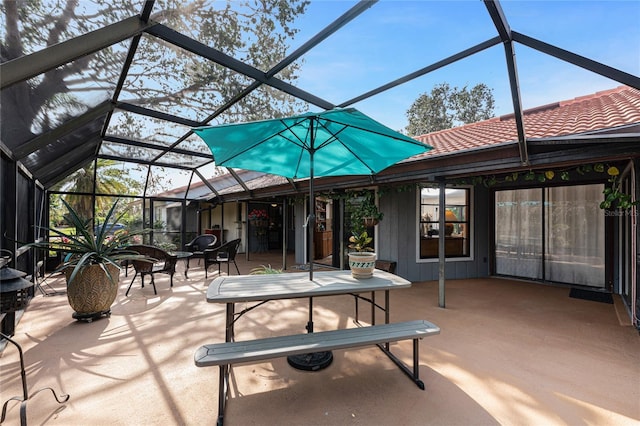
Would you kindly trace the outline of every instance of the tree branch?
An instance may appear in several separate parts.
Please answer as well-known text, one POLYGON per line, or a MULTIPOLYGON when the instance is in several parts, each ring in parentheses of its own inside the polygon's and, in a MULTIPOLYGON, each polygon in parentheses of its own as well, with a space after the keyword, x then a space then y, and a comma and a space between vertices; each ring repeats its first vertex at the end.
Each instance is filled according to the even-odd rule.
POLYGON ((56 44, 60 42, 60 36, 63 32, 67 30, 71 18, 75 16, 74 11, 78 4, 78 0, 68 0, 62 14, 56 21, 52 29, 49 33, 47 41, 47 45, 50 46, 56 44))
POLYGON ((6 28, 7 35, 6 36, 6 47, 4 45, 1 53, 2 61, 4 62, 24 55, 21 33, 18 26, 18 11, 17 2, 14 0, 4 0, 3 2, 5 10, 6 28))

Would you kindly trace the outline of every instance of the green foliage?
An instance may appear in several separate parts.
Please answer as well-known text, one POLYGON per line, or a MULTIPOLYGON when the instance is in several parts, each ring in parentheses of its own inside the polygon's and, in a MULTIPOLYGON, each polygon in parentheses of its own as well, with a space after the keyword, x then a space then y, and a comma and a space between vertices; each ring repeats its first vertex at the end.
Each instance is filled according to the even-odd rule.
POLYGON ((168 241, 160 240, 156 239, 153 244, 153 245, 162 249, 166 251, 173 251, 177 250, 177 245, 172 242, 168 241))
MULTIPOLYGON (((346 217, 348 217, 348 229, 355 233, 360 234, 367 229, 363 219, 370 218, 380 222, 383 219, 384 215, 378 208, 376 204, 376 191, 368 188, 363 190, 352 190, 318 193, 317 196, 327 198, 334 200, 345 200, 346 217)), ((377 191, 378 197, 392 190, 400 192, 412 190, 416 185, 411 184, 403 185, 382 187, 377 191)))
POLYGON ((424 93, 417 98, 406 113, 409 123, 406 129, 408 135, 416 136, 453 127, 457 125, 478 122, 492 117, 495 104, 492 89, 481 83, 469 89, 465 85, 462 89, 457 87, 451 88, 448 83, 441 83, 433 88, 430 94, 424 93))
POLYGON ((275 274, 279 274, 283 272, 282 269, 277 269, 273 268, 270 264, 266 266, 262 265, 259 267, 251 269, 250 274, 251 275, 256 275, 275 274))
POLYGON ((130 233, 125 230, 113 231, 114 226, 121 218, 122 214, 112 221, 118 202, 114 202, 106 216, 105 225, 98 228, 94 234, 93 219, 84 217, 74 210, 65 200, 61 199, 68 212, 65 219, 71 227, 70 231, 66 232, 53 228, 41 228, 58 238, 53 240, 31 243, 26 246, 62 253, 66 261, 56 270, 60 271, 70 267, 74 270, 69 278, 69 282, 73 281, 78 272, 86 266, 99 264, 112 281, 113 279, 105 265, 109 264, 120 267, 121 261, 130 259, 149 260, 148 258, 137 253, 126 249, 128 245, 144 232, 130 233))
POLYGON ((571 181, 571 173, 575 173, 580 176, 597 173, 606 173, 609 177, 607 181, 609 183, 605 188, 603 192, 605 199, 598 205, 602 209, 619 209, 626 210, 635 205, 639 205, 640 201, 632 201, 631 195, 622 191, 618 168, 614 166, 601 163, 591 164, 581 165, 574 168, 556 171, 550 170, 542 170, 538 171, 530 170, 525 173, 519 173, 515 172, 508 174, 501 178, 494 175, 484 176, 477 176, 470 179, 460 179, 454 183, 463 185, 470 183, 474 185, 483 185, 488 188, 506 182, 517 182, 521 179, 527 182, 536 181, 542 183, 549 181, 571 181))
POLYGON ((611 184, 604 189, 605 200, 600 203, 600 209, 616 209, 626 210, 635 205, 639 205, 640 201, 632 202, 631 194, 627 194, 621 191, 621 184, 619 181, 619 170, 615 167, 607 167, 607 172, 609 176, 608 182, 611 184))
MULTIPOLYGON (((69 191, 65 196, 66 200, 81 217, 92 217, 94 207, 92 203, 93 199, 91 195, 94 189, 94 174, 97 182, 95 190, 97 194, 129 195, 136 195, 142 192, 144 184, 122 173, 117 162, 111 160, 99 159, 73 173, 60 182, 53 186, 52 190, 61 191, 69 191), (97 173, 93 173, 97 166, 97 173)), ((107 196, 97 196, 95 200, 95 218, 104 222, 104 218, 113 203, 113 197, 107 196)), ((59 223, 60 218, 66 213, 63 205, 51 203, 50 213, 54 223, 59 223)), ((132 219, 128 213, 123 221, 127 223, 132 219)), ((127 209, 121 208, 117 213, 127 209)))
POLYGON ((486 84, 478 84, 469 90, 466 85, 462 89, 454 88, 451 95, 451 102, 450 107, 454 112, 454 120, 466 124, 473 123, 491 118, 493 114, 495 103, 491 89, 486 84))
POLYGON ((61 202, 61 197, 57 194, 52 194, 49 198, 50 203, 49 208, 49 222, 55 226, 59 226, 63 224, 64 220, 64 207, 61 202))
POLYGON ((378 210, 378 208, 375 202, 375 192, 371 190, 364 190, 366 191, 347 192, 348 196, 346 200, 346 210, 350 220, 352 233, 361 234, 367 229, 364 223, 364 218, 371 218, 377 221, 383 220, 384 214, 378 210))
POLYGON ((350 244, 348 246, 349 248, 358 252, 371 252, 375 251, 370 247, 370 245, 373 239, 372 237, 369 237, 367 231, 362 231, 364 232, 358 233, 354 232, 349 239, 350 244))

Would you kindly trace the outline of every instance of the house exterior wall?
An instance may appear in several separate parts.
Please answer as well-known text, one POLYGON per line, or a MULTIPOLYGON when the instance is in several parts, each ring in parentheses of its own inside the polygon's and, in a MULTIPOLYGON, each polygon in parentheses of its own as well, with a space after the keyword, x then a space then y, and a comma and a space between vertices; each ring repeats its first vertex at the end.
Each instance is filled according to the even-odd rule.
MULTIPOLYGON (((439 264, 437 260, 423 261, 418 261, 417 245, 418 197, 418 187, 414 186, 410 191, 387 191, 379 200, 379 206, 384 215, 384 219, 379 223, 376 238, 378 259, 397 261, 396 273, 401 276, 411 281, 424 281, 437 280, 439 273, 439 264)), ((445 279, 455 279, 485 277, 489 275, 489 202, 488 198, 489 194, 486 188, 480 186, 473 189, 472 215, 473 237, 472 257, 468 259, 447 260, 445 268, 445 279)))
MULTIPOLYGON (((201 215, 200 215, 198 211, 198 207, 196 203, 187 203, 185 211, 185 224, 187 232, 190 230, 194 230, 197 231, 198 227, 198 220, 201 215)), ((190 236, 187 236, 187 238, 190 242, 190 236)), ((184 242, 187 243, 188 241, 184 242)))
MULTIPOLYGON (((445 266, 445 279, 483 278, 495 274, 494 234, 495 190, 556 187, 590 184, 606 184, 608 177, 603 171, 580 172, 579 167, 574 165, 561 168, 537 170, 535 179, 530 179, 523 173, 510 175, 508 179, 499 175, 476 183, 475 179, 465 179, 467 185, 473 184, 471 194, 471 254, 470 258, 448 259, 445 266), (553 171, 547 179, 538 179, 548 171, 553 171)), ((385 218, 375 228, 375 248, 379 260, 396 261, 396 274, 413 282, 439 280, 439 264, 437 259, 419 259, 418 247, 419 185, 404 185, 407 190, 397 191, 392 187, 381 188, 378 205, 385 218)), ((607 276, 614 279, 611 289, 616 294, 622 290, 618 281, 622 262, 618 247, 626 233, 609 227, 607 233, 610 250, 606 260, 608 271, 607 276)), ((306 204, 295 204, 295 260, 297 264, 305 264, 306 221, 306 204)), ((640 254, 629 247, 633 254, 627 257, 636 267, 632 273, 636 278, 635 288, 629 294, 628 308, 640 312, 640 254)), ((634 161, 636 198, 640 198, 640 186, 637 181, 640 174, 639 163, 634 161)), ((628 162, 614 163, 622 171, 628 162)), ((636 225, 635 237, 640 240, 640 231, 636 225)), ((460 185, 464 183, 462 179, 455 182, 460 185)))
MULTIPOLYGON (((201 233, 204 233, 208 229, 218 226, 223 230, 222 238, 223 242, 229 241, 240 237, 242 241, 238 251, 240 253, 244 253, 246 244, 245 237, 245 228, 246 222, 243 222, 242 217, 245 203, 233 202, 228 203, 219 205, 214 208, 201 210, 199 215, 200 219, 200 224, 201 233)), ((193 230, 193 237, 195 237, 197 228, 197 224, 192 224, 186 229, 193 230)))

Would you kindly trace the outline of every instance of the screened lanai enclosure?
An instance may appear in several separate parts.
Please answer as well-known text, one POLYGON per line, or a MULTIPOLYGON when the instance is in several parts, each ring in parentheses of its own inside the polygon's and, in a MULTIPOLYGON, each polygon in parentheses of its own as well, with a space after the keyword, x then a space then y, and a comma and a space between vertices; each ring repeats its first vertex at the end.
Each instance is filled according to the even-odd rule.
MULTIPOLYGON (((330 266, 343 267, 339 256, 348 235, 344 220, 344 197, 327 197, 327 193, 369 190, 378 193, 385 186, 409 188, 406 198, 397 192, 378 200, 387 218, 370 230, 382 255, 399 264, 398 273, 412 280, 444 278, 434 240, 446 219, 443 207, 456 212, 450 257, 466 262, 447 269, 455 277, 497 274, 571 283, 573 270, 558 270, 548 277, 539 271, 560 264, 540 258, 525 272, 513 272, 523 264, 508 255, 515 240, 528 238, 515 221, 508 235, 492 235, 477 224, 496 220, 494 205, 518 199, 525 188, 486 189, 487 176, 503 176, 554 168, 558 177, 574 173, 579 165, 605 162, 622 170, 625 191, 636 199, 640 121, 634 111, 640 86, 638 40, 624 28, 640 16, 636 2, 549 3, 481 1, 472 2, 310 1, 80 1, 2 2, 1 105, 0 248, 11 251, 15 268, 37 275, 44 256, 22 247, 22 243, 49 238, 37 226, 64 226, 61 197, 100 225, 115 199, 126 213, 121 225, 130 230, 151 229, 144 242, 179 249, 200 233, 213 233, 222 241, 241 238, 243 254, 262 250, 295 251, 297 262, 307 262, 304 232, 308 179, 293 179, 244 170, 218 167, 210 149, 192 130, 196 127, 285 117, 306 112, 354 107, 393 129, 407 134, 406 113, 419 96, 442 82, 458 87, 488 84, 495 99, 494 120, 513 122, 514 135, 492 142, 492 148, 458 155, 472 144, 439 145, 430 155, 412 158, 377 175, 318 179, 319 246, 330 266), (591 123, 583 116, 570 119, 588 126, 534 134, 528 124, 525 111, 622 85, 633 93, 620 121, 591 123), (270 232, 261 234, 247 220, 253 211, 263 211, 271 219, 270 232), (449 206, 439 194, 456 183, 458 199, 449 206), (568 10, 576 11, 577 28, 564 29, 568 10), (397 245, 410 233, 410 253, 397 245), (622 55, 612 53, 612 45, 628 45, 622 55), (578 11, 597 5, 592 19, 578 11), (410 204, 411 216, 405 217, 400 205, 410 204), (427 188, 435 198, 420 198, 427 188), (460 186, 461 178, 478 179, 460 186)), ((624 250, 624 263, 607 257, 612 266, 600 270, 597 286, 614 277, 607 290, 627 293, 629 310, 637 296, 637 230, 635 221, 610 224, 593 219, 602 229, 598 250, 624 250)), ((596 200, 609 176, 586 174, 587 184, 597 184, 596 200)), ((534 231, 539 237, 564 224, 534 231)), ((571 244, 582 244, 577 235, 571 244)))

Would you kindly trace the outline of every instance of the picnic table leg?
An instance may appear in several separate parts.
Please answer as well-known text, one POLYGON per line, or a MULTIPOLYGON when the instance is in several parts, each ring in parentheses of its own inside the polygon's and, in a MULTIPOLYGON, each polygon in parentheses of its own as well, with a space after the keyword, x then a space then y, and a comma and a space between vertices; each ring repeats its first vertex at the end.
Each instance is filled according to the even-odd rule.
POLYGON ((219 380, 219 391, 218 412, 217 425, 222 426, 223 424, 227 395, 228 383, 229 365, 219 365, 219 372, 220 375, 219 380))
POLYGON ((419 339, 413 339, 413 371, 402 361, 393 354, 388 348, 388 343, 376 345, 413 381, 421 390, 425 390, 425 386, 422 380, 419 379, 419 339))
POLYGON ((375 312, 376 307, 375 302, 375 291, 372 291, 371 294, 371 301, 372 299, 371 308, 371 325, 375 325, 376 323, 375 312))
MULTIPOLYGON (((228 396, 230 364, 219 365, 219 386, 218 395, 219 399, 218 404, 218 411, 217 426, 222 426, 223 424, 226 401, 228 396)), ((226 308, 226 317, 225 340, 226 342, 230 342, 234 341, 234 328, 235 304, 233 303, 227 303, 226 308)))
MULTIPOLYGON (((390 303, 389 290, 385 290, 385 306, 384 310, 385 316, 385 324, 389 324, 390 320, 390 303)), ((385 345, 386 350, 388 351, 390 350, 390 346, 388 342, 385 345)))
MULTIPOLYGON (((389 325, 390 321, 390 301, 389 290, 385 290, 385 303, 384 307, 377 305, 376 302, 375 291, 372 291, 370 299, 362 298, 371 304, 371 325, 376 325, 375 309, 378 308, 384 311, 384 323, 389 325)), ((354 322, 358 325, 360 325, 359 318, 359 308, 358 299, 361 298, 359 295, 354 294, 355 308, 355 317, 354 322)))
POLYGON ((385 324, 389 324, 390 322, 390 295, 389 290, 385 290, 385 324))
POLYGON ((234 314, 235 304, 233 303, 227 303, 226 312, 226 322, 225 337, 225 341, 228 342, 234 341, 234 318, 235 312, 234 314))

